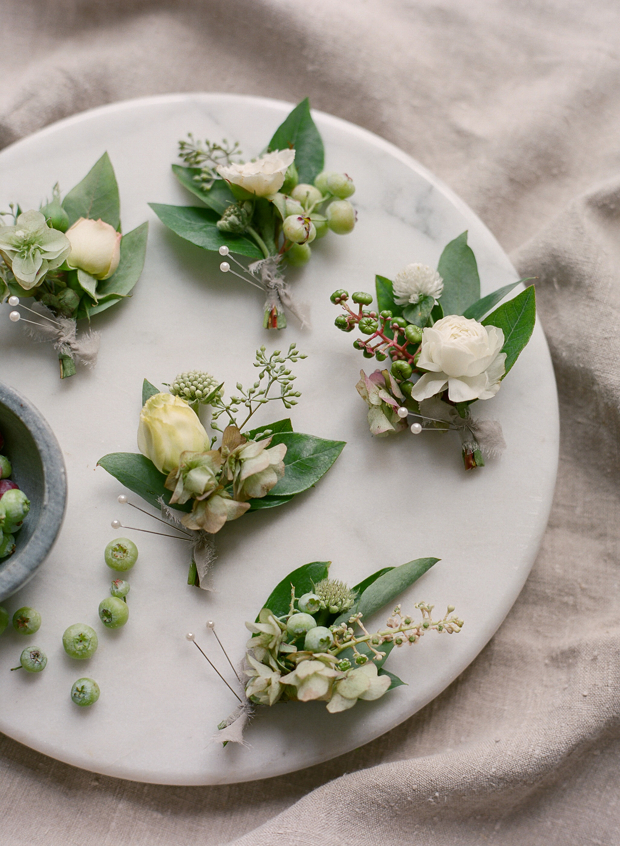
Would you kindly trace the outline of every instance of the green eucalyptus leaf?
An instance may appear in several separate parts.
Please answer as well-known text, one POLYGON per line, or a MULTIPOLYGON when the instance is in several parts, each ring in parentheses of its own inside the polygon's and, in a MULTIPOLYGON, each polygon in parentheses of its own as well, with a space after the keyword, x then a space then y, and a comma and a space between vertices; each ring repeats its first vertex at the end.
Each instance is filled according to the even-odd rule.
MULTIPOLYGON (((377 675, 387 675, 391 679, 391 683, 388 692, 400 686, 408 684, 394 674, 382 667, 381 666, 377 675)), ((383 652, 383 646, 382 649, 383 652)))
POLYGON ((396 568, 392 567, 387 567, 379 570, 350 589, 358 596, 362 594, 367 588, 381 576, 396 568))
POLYGON ((145 378, 143 381, 142 392, 142 405, 144 405, 150 397, 155 395, 161 392, 158 388, 151 383, 145 378))
POLYGON ((79 218, 101 219, 118 230, 120 226, 120 203, 118 187, 113 168, 108 155, 107 151, 95 164, 83 180, 68 193, 61 203, 69 218, 69 224, 73 225, 79 218))
MULTIPOLYGON (((125 453, 113 453, 105 456, 98 461, 98 465, 101 466, 124 486, 135 493, 159 511, 160 507, 159 498, 162 498, 167 505, 173 492, 167 490, 164 486, 166 475, 159 472, 152 462, 141 454, 125 453)), ((186 512, 191 511, 194 502, 190 501, 183 505, 176 504, 172 507, 178 510, 186 512)))
POLYGON ((414 305, 404 306, 402 315, 408 323, 413 324, 421 328, 426 326, 433 310, 435 302, 434 298, 430 296, 425 296, 420 299, 418 303, 414 305))
POLYGON ((287 446, 287 452, 284 458, 285 474, 270 492, 270 496, 286 496, 298 494, 313 486, 330 468, 337 459, 345 445, 345 441, 335 441, 295 432, 280 432, 273 436, 271 447, 282 443, 287 446))
POLYGON ((201 200, 210 208, 222 215, 226 208, 232 204, 236 204, 236 200, 228 184, 224 179, 216 179, 210 189, 202 188, 199 183, 193 179, 201 173, 201 169, 196 167, 185 167, 176 165, 172 165, 173 172, 180 183, 188 190, 201 200))
POLYGON ((518 285, 527 280, 519 280, 502 287, 480 299, 471 305, 463 314, 464 317, 481 321, 485 314, 486 314, 509 293, 518 285))
POLYGON ((77 278, 80 288, 85 292, 97 303, 97 290, 98 280, 79 267, 77 270, 77 278))
POLYGON ((467 231, 465 231, 445 247, 440 258, 438 266, 438 272, 443 279, 444 287, 440 301, 442 305, 444 314, 455 314, 462 315, 466 309, 480 298, 480 282, 475 255, 467 243, 467 231))
POLYGON ((505 375, 509 372, 521 352, 528 342, 534 329, 536 317, 535 288, 530 286, 515 298, 500 306, 481 322, 486 326, 492 325, 502 329, 505 338, 502 352, 506 352, 505 375))
POLYGON ((290 607, 292 587, 294 588, 296 597, 300 597, 304 594, 312 591, 317 583, 328 577, 330 562, 312 562, 296 569, 279 582, 261 608, 268 608, 274 615, 279 617, 288 614, 290 607))
POLYGON ((85 308, 90 317, 109 308, 129 296, 140 277, 144 266, 148 233, 148 222, 145 222, 122 237, 120 247, 120 260, 117 269, 113 275, 107 279, 99 282, 97 293, 98 305, 85 308))
POLYGON ((265 424, 247 432, 243 432, 243 435, 249 440, 255 440, 258 435, 269 429, 273 434, 285 432, 292 432, 293 430, 292 424, 290 418, 286 418, 269 424, 265 424))
POLYGON ((269 494, 262 498, 249 500, 250 508, 250 512, 278 507, 288 502, 293 498, 293 494, 286 496, 271 496, 269 494))
POLYGON ((317 175, 324 169, 324 146, 319 132, 310 114, 310 107, 308 97, 295 107, 276 131, 268 145, 268 151, 283 150, 294 148, 296 152, 295 164, 299 177, 299 182, 312 184, 317 175))
POLYGON ((200 207, 184 207, 153 203, 149 203, 150 206, 162 222, 170 229, 182 238, 204 249, 211 251, 218 251, 221 246, 228 246, 232 252, 255 259, 263 258, 263 254, 255 242, 246 236, 220 232, 216 225, 221 216, 212 209, 200 207))

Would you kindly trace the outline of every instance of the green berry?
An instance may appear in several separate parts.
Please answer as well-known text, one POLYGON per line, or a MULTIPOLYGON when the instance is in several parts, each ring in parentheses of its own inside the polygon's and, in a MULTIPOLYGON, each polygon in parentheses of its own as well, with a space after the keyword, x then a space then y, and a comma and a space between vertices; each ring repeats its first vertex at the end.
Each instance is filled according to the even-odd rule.
POLYGON ((104 553, 105 563, 112 569, 119 571, 126 571, 132 568, 136 562, 138 557, 138 550, 135 544, 131 540, 124 538, 119 538, 109 543, 106 547, 104 553))
POLYGON ((0 533, 0 559, 4 558, 12 554, 15 550, 16 545, 14 536, 11 533, 5 534, 0 533))
POLYGON ((414 324, 411 324, 406 327, 405 332, 405 336, 408 342, 414 344, 419 344, 422 339, 422 329, 414 324))
POLYGON ((311 248, 307 243, 301 244, 293 243, 289 250, 286 253, 286 259, 289 264, 294 267, 304 266, 311 259, 311 248))
POLYGON ((20 656, 20 663, 22 668, 31 673, 37 673, 42 671, 47 666, 47 657, 45 653, 36 646, 31 646, 23 650, 20 656))
POLYGON ((87 678, 79 678, 73 685, 71 691, 71 698, 74 703, 80 706, 86 707, 95 703, 98 699, 100 695, 100 689, 98 685, 93 679, 87 678))
POLYGON ((4 479, 8 478, 11 474, 12 470, 11 464, 8 458, 4 455, 0 455, 0 479, 4 479))
POLYGON ((391 369, 392 375, 396 378, 400 380, 408 380, 412 373, 412 366, 405 361, 400 360, 393 362, 391 369))
POLYGON ((127 603, 115 596, 110 596, 101 601, 98 611, 100 619, 107 628, 117 628, 126 624, 129 614, 129 609, 127 603))
POLYGON ((5 631, 9 623, 9 614, 4 606, 0 606, 0 635, 5 631))
POLYGON ((346 332, 350 330, 349 320, 346 315, 342 314, 337 317, 334 322, 335 326, 341 330, 346 332))
POLYGON ((320 610, 321 604, 320 598, 314 593, 307 593, 302 595, 297 604, 300 611, 309 614, 315 614, 320 610))
POLYGON ((324 198, 321 191, 311 184, 299 183, 290 193, 291 197, 301 203, 303 207, 307 210, 313 207, 324 198))
POLYGON ((331 302, 335 304, 340 304, 338 303, 344 302, 349 299, 349 295, 347 291, 343 289, 339 289, 334 291, 330 297, 331 302))
POLYGON ((330 193, 341 199, 345 199, 351 196, 355 191, 355 187, 350 177, 344 173, 333 171, 324 171, 315 178, 315 186, 324 194, 330 193))
POLYGON ((309 613, 298 613, 292 615, 288 620, 286 624, 287 632, 294 638, 296 638, 306 634, 307 632, 316 627, 316 620, 309 613))
POLYGON ((382 310, 379 315, 382 319, 386 320, 390 320, 391 319, 393 315, 391 311, 389 310, 382 310))
POLYGON ((80 660, 90 658, 96 650, 98 645, 98 636, 93 628, 85 624, 73 624, 66 629, 62 637, 63 646, 67 654, 71 657, 80 660))
POLYGON ((334 641, 333 635, 327 627, 317 626, 307 632, 304 643, 304 649, 308 651, 319 652, 325 651, 333 645, 334 641))
POLYGON ((373 299, 373 295, 366 292, 359 291, 361 292, 353 292, 352 297, 353 302, 359 304, 368 305, 372 303, 373 299))
POLYGON ((41 625, 41 617, 38 611, 29 607, 22 607, 14 613, 12 621, 14 629, 18 632, 25 635, 30 635, 36 633, 39 629, 41 625))
POLYGON ((5 519, 3 529, 5 533, 11 533, 20 528, 24 519, 30 511, 30 502, 24 492, 19 489, 12 489, 5 492, 0 501, 5 515, 5 519))
POLYGON ((353 343, 353 347, 358 350, 363 350, 364 348, 364 343, 359 339, 355 339, 353 343))
POLYGON ((351 203, 347 200, 334 200, 328 207, 326 211, 326 215, 329 227, 335 234, 347 234, 351 232, 355 226, 356 218, 355 211, 351 203))
POLYGON ((127 596, 130 590, 130 584, 126 581, 122 579, 116 579, 111 582, 110 593, 113 596, 123 599, 127 596))
POLYGON ((364 317, 359 321, 358 328, 363 334, 370 335, 374 334, 378 328, 378 324, 376 319, 368 317, 364 317))
POLYGON ((316 239, 319 239, 323 237, 328 233, 329 229, 327 219, 325 216, 314 213, 309 216, 315 227, 316 233, 316 239))
POLYGON ((298 173, 294 161, 287 169, 284 182, 281 189, 282 193, 289 194, 297 185, 299 181, 298 173))
POLYGON ((378 361, 382 361, 386 360, 387 356, 385 353, 377 352, 375 354, 376 358, 378 361))
POLYGON ((393 317, 391 323, 392 328, 405 329, 408 325, 405 319, 401 317, 393 317))
POLYGON ((362 353, 364 358, 370 359, 374 357, 374 353, 372 350, 365 348, 362 353))
POLYGON ((310 244, 316 237, 316 228, 314 224, 308 216, 300 215, 290 215, 283 220, 282 231, 286 239, 296 244, 310 244))

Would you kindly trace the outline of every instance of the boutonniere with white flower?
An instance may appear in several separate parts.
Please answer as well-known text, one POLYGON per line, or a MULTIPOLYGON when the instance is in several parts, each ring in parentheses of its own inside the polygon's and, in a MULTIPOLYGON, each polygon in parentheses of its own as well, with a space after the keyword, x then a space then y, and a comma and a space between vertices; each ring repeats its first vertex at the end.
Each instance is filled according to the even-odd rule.
MULTIPOLYGON (((433 606, 417 601, 411 614, 391 604, 437 562, 438 558, 420 558, 397 567, 384 567, 352 588, 329 576, 330 562, 311 562, 291 572, 274 588, 254 621, 245 623, 250 633, 241 676, 227 684, 240 702, 236 710, 220 724, 213 741, 244 743, 243 733, 257 706, 269 706, 289 701, 322 703, 331 714, 351 709, 359 702, 376 700, 405 682, 384 667, 393 649, 417 644, 428 631, 451 634, 459 633, 464 623, 449 605, 443 617, 433 618, 433 606), (386 607, 390 609, 387 619, 378 625, 370 625, 371 617, 386 607)), ((197 644, 194 633, 186 636, 197 644)), ((208 622, 207 627, 214 631, 214 622, 208 622)))
MULTIPOLYGON (((300 393, 294 389, 291 365, 306 357, 292 343, 286 355, 277 351, 268 356, 264 346, 257 351, 254 365, 259 371, 257 380, 248 390, 237 382, 236 393, 226 400, 223 384, 206 372, 192 371, 180 374, 169 386, 171 392, 162 392, 145 379, 137 440, 140 453, 112 453, 101 458, 98 463, 125 486, 162 512, 162 518, 189 544, 190 570, 187 583, 208 589, 207 574, 215 558, 214 537, 228 523, 250 512, 282 505, 315 485, 335 462, 345 445, 343 441, 330 440, 294 431, 289 418, 252 428, 247 428, 255 412, 271 401, 281 402, 287 410, 297 404, 300 393), (198 416, 202 407, 204 422, 198 416)), ((113 528, 128 528, 114 520, 113 528)), ((126 495, 121 495, 119 502, 127 502, 126 495)))
POLYGON ((12 308, 9 317, 14 322, 23 321, 29 333, 37 340, 52 342, 58 353, 61 379, 76 373, 76 361, 92 366, 95 362, 99 345, 99 334, 89 330, 78 336, 77 322, 83 318, 89 322, 94 316, 129 297, 142 272, 146 248, 148 224, 144 223, 124 236, 121 232, 119 191, 113 168, 106 152, 82 180, 62 200, 58 183, 54 186, 51 200, 36 210, 23 211, 18 205, 10 205, 11 212, 0 214, 0 302, 7 301, 12 308), (24 304, 25 298, 39 307, 34 309, 24 304), (25 318, 18 306, 31 315, 25 318))
POLYGON ((465 469, 484 465, 484 458, 500 454, 505 445, 499 421, 477 420, 471 415, 471 404, 494 397, 532 334, 536 316, 534 287, 528 287, 513 299, 494 309, 497 304, 523 280, 509 284, 482 298, 476 260, 465 232, 447 245, 441 256, 437 270, 419 263, 407 265, 392 281, 382 276, 376 276, 376 307, 372 306, 374 295, 361 291, 350 295, 341 288, 332 294, 331 301, 345 310, 334 322, 345 333, 357 328, 362 335, 352 343, 365 357, 390 364, 368 375, 362 370, 356 389, 369 407, 368 418, 371 434, 379 436, 395 434, 409 428, 414 435, 427 430, 439 431, 456 430, 460 436, 465 469))
POLYGON ((286 310, 295 315, 303 325, 305 320, 284 277, 285 265, 303 266, 310 260, 314 242, 331 232, 338 234, 349 234, 355 226, 356 212, 349 199, 356 189, 348 174, 324 169, 324 149, 322 139, 310 113, 309 101, 305 99, 289 115, 276 131, 263 152, 251 161, 243 161, 238 144, 199 142, 191 135, 179 144, 184 166, 173 165, 172 169, 181 184, 202 202, 201 206, 185 207, 151 203, 151 207, 165 225, 182 238, 208 251, 217 251, 225 260, 219 265, 221 269, 265 291, 264 327, 281 329, 286 326, 286 310), (253 260, 247 267, 235 255, 253 260))

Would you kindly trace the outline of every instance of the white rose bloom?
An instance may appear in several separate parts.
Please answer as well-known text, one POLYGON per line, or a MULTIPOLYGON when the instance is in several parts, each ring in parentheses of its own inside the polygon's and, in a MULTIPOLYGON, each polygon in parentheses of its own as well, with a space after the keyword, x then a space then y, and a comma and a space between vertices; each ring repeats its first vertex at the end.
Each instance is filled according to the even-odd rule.
POLYGON ((102 280, 109 278, 117 269, 120 259, 120 247, 122 235, 109 224, 101 220, 80 218, 67 230, 66 235, 71 245, 71 250, 67 259, 68 267, 81 269, 93 277, 102 280))
POLYGON ((279 191, 284 182, 287 169, 293 163, 295 156, 295 151, 290 149, 282 151, 276 151, 263 155, 255 161, 240 164, 234 163, 228 166, 221 165, 217 167, 218 174, 227 181, 234 184, 259 197, 267 197, 273 195, 279 191))
POLYGON ((419 368, 427 371, 414 386, 410 396, 419 402, 440 393, 447 387, 449 400, 455 402, 492 398, 499 389, 501 379, 505 372, 506 353, 500 352, 504 344, 504 335, 502 330, 494 326, 484 326, 475 320, 456 315, 449 315, 436 322, 433 327, 424 328, 422 337, 421 352, 417 362, 419 368))
POLYGON ((418 263, 413 263, 408 265, 397 274, 393 282, 393 288, 394 302, 399 305, 417 304, 424 296, 431 296, 436 300, 440 297, 443 291, 443 278, 429 266, 418 263))

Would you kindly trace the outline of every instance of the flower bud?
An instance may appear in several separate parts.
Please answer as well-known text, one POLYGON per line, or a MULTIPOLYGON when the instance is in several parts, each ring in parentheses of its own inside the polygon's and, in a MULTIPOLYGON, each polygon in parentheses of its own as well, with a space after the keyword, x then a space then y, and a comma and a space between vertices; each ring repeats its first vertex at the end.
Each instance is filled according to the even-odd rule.
POLYGON ((304 183, 299 183, 291 192, 291 197, 301 203, 303 207, 307 210, 313 207, 323 199, 322 192, 312 185, 304 183))
POLYGON ((325 651, 333 645, 334 641, 333 635, 328 628, 320 626, 316 626, 307 632, 304 643, 304 649, 308 651, 319 652, 325 651))
POLYGON ((96 220, 81 218, 67 230, 66 235, 71 245, 71 250, 66 260, 69 267, 83 270, 91 276, 101 280, 109 278, 117 269, 120 259, 120 246, 122 236, 109 224, 101 220, 96 220))
POLYGON ((248 201, 232 204, 226 208, 221 218, 216 224, 217 228, 223 232, 235 234, 241 234, 245 233, 250 222, 252 214, 252 203, 248 201))
POLYGON ((286 259, 289 264, 294 267, 303 266, 310 260, 311 254, 311 249, 307 243, 301 244, 294 243, 286 253, 286 259))
POLYGON ((138 432, 138 447, 141 453, 151 460, 160 472, 169 473, 177 468, 180 462, 181 453, 185 451, 202 452, 209 449, 210 440, 198 417, 185 401, 171 394, 159 393, 150 397, 142 408, 138 432))
POLYGON ((53 200, 49 203, 41 207, 40 211, 44 215, 49 226, 56 230, 65 233, 69 227, 69 218, 67 213, 60 203, 59 198, 55 195, 53 200))
POLYGON ((287 622, 286 625, 287 632, 294 638, 300 637, 316 627, 316 620, 309 613, 298 613, 292 615, 287 622))
POLYGON ((283 233, 288 240, 299 244, 311 243, 316 238, 316 229, 309 217, 305 217, 301 215, 291 215, 284 220, 283 225, 283 233))
POLYGON ((347 174, 334 171, 324 171, 315 178, 315 185, 323 194, 330 193, 340 199, 346 199, 352 195, 355 191, 355 187, 352 180, 347 174))
POLYGON ((346 200, 336 200, 328 206, 326 213, 329 228, 337 234, 347 234, 351 232, 355 226, 356 218, 355 210, 350 202, 346 200))

